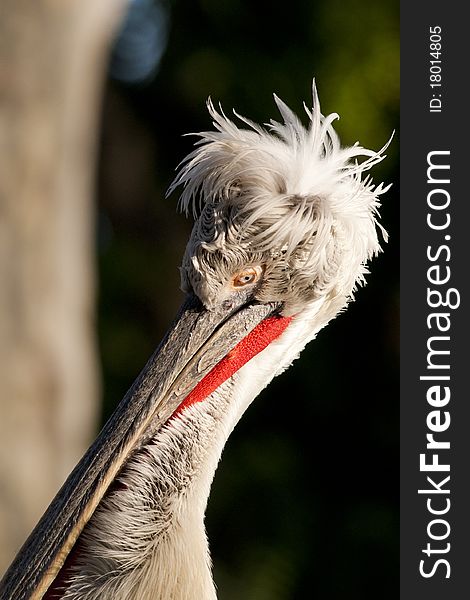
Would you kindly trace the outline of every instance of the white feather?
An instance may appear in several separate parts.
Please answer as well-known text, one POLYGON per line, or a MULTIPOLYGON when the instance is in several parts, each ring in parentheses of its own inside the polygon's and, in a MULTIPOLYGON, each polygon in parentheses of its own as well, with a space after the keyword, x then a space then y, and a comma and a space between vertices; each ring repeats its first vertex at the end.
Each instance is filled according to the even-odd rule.
POLYGON ((179 185, 183 186, 180 202, 182 210, 196 214, 205 205, 211 205, 210 214, 231 214, 226 232, 214 228, 214 238, 204 246, 205 250, 222 246, 227 237, 238 241, 240 247, 248 247, 251 252, 283 252, 286 263, 294 254, 297 266, 302 259, 302 278, 317 282, 318 288, 323 294, 334 287, 337 292, 349 297, 366 272, 365 263, 380 250, 377 227, 386 241, 387 234, 377 221, 378 197, 389 189, 382 184, 375 186, 365 172, 386 157, 384 153, 390 141, 377 152, 364 148, 357 143, 351 147, 342 147, 331 123, 339 116, 335 113, 325 117, 321 114, 316 87, 313 83, 313 107, 305 110, 310 121, 307 129, 294 114, 276 95, 275 100, 284 122, 271 121, 267 130, 247 119, 236 115, 249 129, 238 128, 222 111, 218 112, 209 99, 208 106, 216 131, 198 133, 197 148, 187 156, 169 189, 169 194, 179 185))

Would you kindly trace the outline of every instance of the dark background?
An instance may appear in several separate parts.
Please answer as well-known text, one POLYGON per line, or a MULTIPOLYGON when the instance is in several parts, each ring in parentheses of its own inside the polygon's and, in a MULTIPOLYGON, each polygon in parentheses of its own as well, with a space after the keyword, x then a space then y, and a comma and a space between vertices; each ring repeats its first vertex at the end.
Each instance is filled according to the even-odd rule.
MULTIPOLYGON (((163 335, 182 299, 178 269, 192 222, 176 212, 177 196, 164 197, 177 165, 190 150, 194 139, 183 134, 212 128, 204 103, 209 95, 229 114, 232 108, 260 123, 278 117, 271 93, 275 92, 305 120, 301 101, 311 104, 311 78, 316 77, 323 113, 339 112, 341 119, 335 126, 345 144, 359 143, 377 151, 398 125, 399 72, 398 2, 299 0, 286 3, 211 0, 155 4, 150 0, 132 1, 130 19, 116 42, 103 104, 100 160, 97 181, 97 253, 99 265, 99 338, 103 370, 104 420, 113 410, 163 335)), ((212 490, 207 513, 207 526, 220 600, 279 600, 299 598, 398 598, 398 142, 396 133, 385 161, 373 169, 374 181, 394 182, 391 190, 383 197, 382 220, 391 237, 382 254, 372 262, 367 286, 358 290, 355 301, 304 350, 300 359, 253 403, 229 439, 212 490)))

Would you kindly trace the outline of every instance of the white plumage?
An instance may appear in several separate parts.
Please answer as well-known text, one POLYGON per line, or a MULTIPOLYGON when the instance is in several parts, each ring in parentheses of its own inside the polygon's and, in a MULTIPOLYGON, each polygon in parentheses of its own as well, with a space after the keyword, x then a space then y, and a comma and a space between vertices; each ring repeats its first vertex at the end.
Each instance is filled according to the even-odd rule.
MULTIPOLYGON (((388 143, 377 152, 363 148, 357 142, 353 147, 342 148, 332 125, 338 114, 322 117, 316 89, 314 84, 312 110, 305 108, 310 121, 307 129, 279 98, 274 98, 285 122, 270 121, 269 132, 244 117, 238 118, 251 129, 240 129, 209 101, 208 106, 216 131, 200 133, 196 148, 183 162, 179 173, 170 187, 170 192, 182 184, 181 206, 188 213, 202 211, 189 245, 192 263, 188 270, 211 270, 210 259, 217 249, 241 255, 240 264, 246 259, 246 253, 267 256, 274 260, 280 257, 293 277, 279 281, 282 295, 289 285, 293 288, 292 296, 301 294, 302 303, 331 293, 350 296, 367 271, 364 263, 381 249, 377 234, 377 226, 386 240, 386 232, 377 222, 378 197, 388 190, 381 184, 375 187, 369 177, 363 178, 364 173, 383 159, 388 143), (199 262, 198 249, 202 249, 204 260, 199 262), (367 157, 361 164, 356 161, 359 157, 367 157)), ((289 310, 293 313, 304 306, 291 303, 289 310)), ((183 288, 185 283, 183 262, 183 288)))
MULTIPOLYGON (((271 121, 267 130, 243 117, 238 117, 247 128, 239 128, 209 101, 208 106, 216 131, 200 133, 196 148, 183 162, 169 192, 182 185, 181 208, 198 216, 181 265, 182 290, 197 297, 203 307, 195 318, 208 318, 220 312, 220 328, 247 307, 270 306, 270 318, 283 323, 281 334, 260 333, 248 322, 242 322, 237 341, 252 336, 250 344, 257 344, 256 335, 271 335, 267 343, 207 392, 207 396, 175 413, 126 459, 115 486, 106 494, 80 537, 78 556, 69 573, 64 599, 75 600, 212 600, 216 598, 204 525, 204 514, 211 483, 226 439, 252 400, 273 378, 287 368, 305 346, 351 299, 358 284, 363 282, 368 260, 380 250, 378 228, 386 240, 386 233, 377 221, 378 197, 388 189, 381 184, 376 187, 364 173, 384 158, 385 147, 376 153, 357 144, 343 149, 332 125, 337 115, 322 116, 314 85, 312 109, 306 109, 309 122, 307 129, 282 101, 274 97, 284 122, 271 121)), ((211 331, 201 345, 202 350, 218 343, 211 331)), ((193 333, 182 342, 183 352, 190 346, 193 333)), ((264 315, 258 324, 267 322, 264 315)))

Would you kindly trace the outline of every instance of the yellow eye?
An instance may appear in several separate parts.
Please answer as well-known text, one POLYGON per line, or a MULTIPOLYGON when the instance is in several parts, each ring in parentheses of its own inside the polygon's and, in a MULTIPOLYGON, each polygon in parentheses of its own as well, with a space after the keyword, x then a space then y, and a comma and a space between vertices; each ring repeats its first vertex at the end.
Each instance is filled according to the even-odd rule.
POLYGON ((233 277, 232 282, 233 287, 238 288, 255 283, 258 280, 261 273, 261 267, 250 267, 237 274, 233 277))

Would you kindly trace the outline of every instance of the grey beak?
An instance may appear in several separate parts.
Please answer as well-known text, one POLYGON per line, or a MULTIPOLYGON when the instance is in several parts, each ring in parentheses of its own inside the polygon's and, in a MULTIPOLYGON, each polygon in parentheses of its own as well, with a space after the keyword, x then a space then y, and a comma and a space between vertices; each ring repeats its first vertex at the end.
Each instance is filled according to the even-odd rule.
POLYGON ((183 400, 210 370, 258 324, 280 308, 275 304, 245 304, 240 306, 224 305, 210 311, 204 309, 196 298, 188 296, 169 331, 92 445, 75 468, 25 543, 0 583, 0 596, 2 600, 26 600, 42 598, 55 579, 83 529, 111 484, 131 454, 143 446, 173 414, 183 400))

